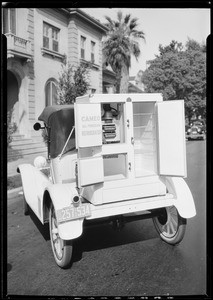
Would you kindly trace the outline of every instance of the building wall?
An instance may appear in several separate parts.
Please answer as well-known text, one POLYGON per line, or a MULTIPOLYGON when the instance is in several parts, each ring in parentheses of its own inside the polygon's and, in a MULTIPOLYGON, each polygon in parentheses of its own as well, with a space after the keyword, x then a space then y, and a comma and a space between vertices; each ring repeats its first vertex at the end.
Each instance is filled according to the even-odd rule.
POLYGON ((75 17, 71 17, 69 24, 69 30, 68 34, 69 38, 69 47, 68 58, 71 63, 75 65, 78 64, 81 59, 80 45, 81 37, 82 36, 86 38, 85 49, 85 60, 89 62, 91 61, 91 41, 95 42, 95 54, 94 63, 91 68, 89 76, 91 88, 96 90, 96 93, 102 93, 102 42, 101 44, 102 38, 102 34, 97 30, 91 27, 86 23, 79 19, 75 17))
MULTIPOLYGON (((34 23, 35 18, 34 13, 34 9, 30 8, 28 9, 27 18, 27 37, 26 37, 31 43, 31 52, 33 57, 32 61, 28 63, 28 90, 28 96, 26 100, 27 104, 28 103, 27 107, 28 111, 28 118, 30 125, 31 131, 32 129, 32 123, 34 122, 35 118, 35 107, 36 109, 35 100, 35 70, 34 65, 35 67, 34 60, 34 56, 35 52, 34 50, 35 42, 35 37, 34 33, 35 27, 35 21, 34 23)), ((29 131, 27 135, 30 135, 29 131)), ((24 19, 25 16, 21 17, 24 19)))
POLYGON ((28 21, 29 9, 27 8, 19 8, 17 9, 16 10, 16 36, 18 36, 25 39, 28 39, 29 37, 28 31, 25 29, 28 28, 29 23, 28 21))
POLYGON ((62 15, 50 9, 34 9, 35 15, 35 29, 34 38, 36 42, 35 45, 34 59, 35 73, 35 86, 36 88, 35 93, 35 97, 36 109, 35 114, 36 120, 40 114, 45 106, 45 86, 48 80, 51 79, 58 80, 59 74, 61 71, 62 59, 43 53, 42 55, 43 41, 43 22, 45 22, 60 29, 59 50, 59 54, 63 55, 67 55, 68 51, 68 42, 67 35, 68 37, 67 19, 62 15))
POLYGON ((16 36, 29 41, 30 49, 32 56, 32 60, 16 55, 8 57, 8 70, 13 73, 17 80, 19 89, 18 94, 18 98, 16 101, 16 110, 17 124, 19 128, 19 133, 29 137, 36 134, 33 129, 33 125, 45 106, 45 86, 47 81, 51 79, 57 81, 62 68, 62 65, 65 61, 65 57, 71 64, 76 65, 80 63, 80 39, 81 35, 85 36, 87 40, 85 61, 91 61, 91 41, 95 42, 95 60, 89 73, 91 89, 95 89, 96 93, 102 93, 102 45, 101 43, 103 31, 96 28, 96 26, 90 21, 83 19, 77 14, 70 15, 54 8, 18 8, 16 11, 16 36), (46 51, 43 47, 43 21, 59 29, 60 30, 59 39, 59 50, 58 55, 52 55, 51 51, 46 51))
POLYGON ((75 19, 76 18, 72 19, 69 20, 68 25, 68 54, 67 58, 69 63, 77 67, 79 55, 78 57, 79 48, 78 31, 75 19))

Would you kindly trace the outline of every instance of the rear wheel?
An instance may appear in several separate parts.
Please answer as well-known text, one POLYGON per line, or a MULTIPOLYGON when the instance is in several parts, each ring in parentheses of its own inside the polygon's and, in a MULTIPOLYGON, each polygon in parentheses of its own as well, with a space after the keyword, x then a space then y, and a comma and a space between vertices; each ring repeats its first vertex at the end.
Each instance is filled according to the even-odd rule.
POLYGON ((55 212, 54 206, 51 204, 49 212, 49 226, 51 245, 52 249, 55 260, 58 266, 62 268, 68 268, 71 262, 72 252, 72 241, 67 241, 60 238, 58 230, 58 225, 56 217, 55 212))
POLYGON ((179 214, 175 206, 173 206, 169 207, 163 208, 159 210, 159 214, 155 217, 154 216, 153 220, 155 227, 161 238, 163 240, 168 243, 173 245, 177 244, 181 242, 184 236, 186 227, 186 219, 182 218, 179 214))

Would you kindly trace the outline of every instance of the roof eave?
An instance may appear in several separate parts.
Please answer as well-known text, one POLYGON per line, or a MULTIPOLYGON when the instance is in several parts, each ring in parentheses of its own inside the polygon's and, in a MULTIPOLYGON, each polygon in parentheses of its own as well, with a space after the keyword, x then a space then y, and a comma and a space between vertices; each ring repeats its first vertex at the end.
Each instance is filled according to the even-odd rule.
POLYGON ((94 26, 104 33, 106 33, 108 29, 107 28, 107 27, 102 24, 97 20, 92 17, 81 10, 82 9, 76 8, 60 8, 58 9, 69 15, 75 15, 87 21, 88 22, 93 24, 93 26, 94 26))

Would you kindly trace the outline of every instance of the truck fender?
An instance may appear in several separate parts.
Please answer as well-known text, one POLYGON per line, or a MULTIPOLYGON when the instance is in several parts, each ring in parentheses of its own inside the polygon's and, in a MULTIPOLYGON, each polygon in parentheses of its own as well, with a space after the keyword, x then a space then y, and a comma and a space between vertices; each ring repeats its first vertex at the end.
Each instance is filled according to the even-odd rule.
MULTIPOLYGON (((70 183, 66 183, 68 184, 55 184, 51 186, 50 186, 46 189, 45 194, 48 192, 54 207, 55 211, 70 206, 71 203, 74 196, 78 196, 78 193, 75 184, 70 183)), ((82 234, 83 228, 83 219, 78 219, 70 221, 63 223, 59 223, 58 225, 59 235, 61 239, 66 240, 70 240, 74 239, 78 237, 82 234)))
POLYGON ((196 214, 196 210, 193 197, 191 192, 187 184, 183 178, 179 177, 165 177, 165 183, 169 193, 173 194, 175 198, 174 200, 174 204, 178 211, 181 217, 186 218, 190 218, 195 216, 196 214))
POLYGON ((47 186, 52 184, 49 180, 47 176, 34 166, 30 164, 22 164, 18 166, 17 171, 21 174, 22 184, 23 191, 25 199, 28 204, 34 212, 38 218, 42 221, 42 200, 44 192, 47 186))

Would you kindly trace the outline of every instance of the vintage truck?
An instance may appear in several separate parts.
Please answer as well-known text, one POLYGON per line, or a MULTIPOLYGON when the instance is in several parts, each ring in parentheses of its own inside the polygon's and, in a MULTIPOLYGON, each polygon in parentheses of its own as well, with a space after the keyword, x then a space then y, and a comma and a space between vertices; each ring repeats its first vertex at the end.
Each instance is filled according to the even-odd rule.
POLYGON ((192 194, 184 179, 187 175, 186 162, 184 100, 164 101, 160 93, 145 94, 96 94, 77 97, 74 104, 45 107, 38 119, 45 124, 35 123, 34 130, 44 129, 47 137, 48 158, 41 157, 35 158, 34 166, 30 164, 20 164, 17 171, 21 173, 23 189, 25 214, 29 213, 29 207, 43 224, 49 221, 49 230, 52 249, 57 266, 65 269, 71 265, 72 257, 73 241, 81 236, 84 227, 91 223, 113 222, 119 226, 123 222, 142 219, 146 215, 152 218, 154 225, 162 240, 173 245, 178 244, 183 238, 185 231, 187 219, 196 216, 196 210, 192 194), (46 167, 46 161, 50 171, 48 177, 41 170, 46 167))

